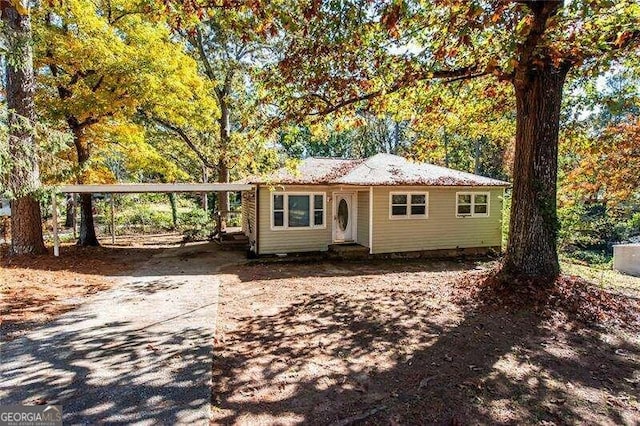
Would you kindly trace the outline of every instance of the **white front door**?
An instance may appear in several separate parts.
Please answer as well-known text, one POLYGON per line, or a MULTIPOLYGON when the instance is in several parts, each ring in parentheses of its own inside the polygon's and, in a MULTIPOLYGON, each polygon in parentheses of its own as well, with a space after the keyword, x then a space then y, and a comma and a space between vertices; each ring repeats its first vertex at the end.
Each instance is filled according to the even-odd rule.
POLYGON ((355 230, 354 226, 355 222, 354 199, 354 193, 335 193, 333 206, 334 214, 334 222, 333 226, 334 232, 334 242, 346 242, 354 240, 354 234, 355 230))

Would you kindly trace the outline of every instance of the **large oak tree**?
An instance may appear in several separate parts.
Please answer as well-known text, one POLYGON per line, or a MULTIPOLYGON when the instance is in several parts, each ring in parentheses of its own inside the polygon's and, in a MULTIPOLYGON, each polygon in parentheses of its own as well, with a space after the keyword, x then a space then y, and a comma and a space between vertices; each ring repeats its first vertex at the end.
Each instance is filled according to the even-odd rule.
POLYGON ((31 21, 27 3, 20 0, 0 1, 3 26, 3 37, 6 50, 6 96, 8 112, 8 167, 1 172, 7 183, 7 187, 13 198, 11 205, 11 217, 12 239, 11 252, 15 254, 42 253, 46 251, 43 240, 40 205, 35 195, 40 186, 40 181, 37 148, 34 136, 36 123, 35 118, 34 96, 35 84, 34 79, 31 28, 31 21))
POLYGON ((280 94, 291 99, 286 110, 290 115, 323 116, 396 92, 409 93, 420 90, 435 80, 451 84, 475 78, 493 78, 513 86, 516 108, 515 158, 513 168, 513 194, 509 238, 503 265, 504 277, 519 275, 553 278, 560 273, 556 245, 558 227, 556 209, 556 192, 559 120, 565 81, 569 72, 598 71, 606 67, 616 56, 638 54, 640 35, 640 5, 635 1, 575 0, 565 4, 561 1, 484 1, 450 0, 426 1, 346 1, 312 1, 291 3, 285 12, 279 3, 280 12, 276 33, 288 41, 286 53, 272 74, 274 88, 282 88, 280 94))
MULTIPOLYGON (((98 183, 104 176, 95 157, 96 151, 102 146, 119 141, 114 135, 119 129, 127 131, 128 125, 139 110, 157 109, 162 116, 170 115, 174 110, 172 104, 185 105, 190 103, 198 105, 198 94, 204 90, 204 84, 197 74, 196 63, 184 54, 183 47, 172 40, 168 24, 159 16, 131 0, 106 1, 67 0, 62 4, 54 3, 41 5, 35 13, 36 64, 38 68, 38 98, 42 114, 51 122, 59 122, 72 134, 74 155, 76 166, 75 180, 80 184, 98 183)), ((81 220, 78 244, 85 246, 98 245, 93 219, 91 194, 81 194, 81 220)))

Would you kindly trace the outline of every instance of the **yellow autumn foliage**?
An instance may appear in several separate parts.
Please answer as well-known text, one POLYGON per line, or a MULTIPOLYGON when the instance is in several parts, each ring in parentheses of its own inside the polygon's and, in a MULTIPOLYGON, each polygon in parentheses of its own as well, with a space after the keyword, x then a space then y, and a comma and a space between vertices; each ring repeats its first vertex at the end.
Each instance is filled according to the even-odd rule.
MULTIPOLYGON (((69 131, 73 130, 72 123, 80 123, 82 142, 91 153, 90 172, 81 169, 77 175, 93 182, 105 182, 115 178, 101 168, 111 156, 127 153, 126 160, 133 170, 139 169, 171 180, 184 179, 169 162, 163 161, 145 141, 144 130, 134 122, 144 114, 165 118, 177 123, 186 122, 209 126, 218 114, 217 105, 209 94, 211 84, 200 76, 196 61, 184 51, 184 45, 174 40, 169 26, 161 13, 146 9, 138 2, 130 0, 66 0, 62 2, 45 2, 32 9, 34 31, 35 65, 37 72, 37 104, 40 116, 56 126, 60 123, 69 125, 69 131)), ((73 151, 77 148, 70 145, 68 150, 73 151)), ((62 152, 62 156, 75 157, 62 152)))

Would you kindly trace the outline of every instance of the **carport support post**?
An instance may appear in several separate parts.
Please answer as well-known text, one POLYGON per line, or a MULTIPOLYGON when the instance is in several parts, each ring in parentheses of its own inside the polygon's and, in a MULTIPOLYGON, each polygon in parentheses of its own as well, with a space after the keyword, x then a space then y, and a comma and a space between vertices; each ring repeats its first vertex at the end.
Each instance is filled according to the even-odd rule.
POLYGON ((115 215, 114 198, 115 194, 111 192, 110 196, 111 218, 111 235, 112 245, 115 245, 115 215))
POLYGON ((72 223, 73 227, 73 236, 74 240, 77 240, 77 195, 79 194, 73 193, 70 195, 72 196, 73 212, 73 219, 72 223))
POLYGON ((58 227, 57 204, 56 193, 55 189, 52 193, 52 214, 53 228, 54 250, 54 256, 57 257, 59 256, 59 244, 58 227))

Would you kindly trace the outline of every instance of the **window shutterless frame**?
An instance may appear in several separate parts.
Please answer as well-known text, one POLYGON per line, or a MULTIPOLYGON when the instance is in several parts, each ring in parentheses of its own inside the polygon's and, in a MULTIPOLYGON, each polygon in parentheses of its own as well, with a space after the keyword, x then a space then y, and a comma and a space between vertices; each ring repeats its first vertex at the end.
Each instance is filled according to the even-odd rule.
POLYGON ((272 231, 293 230, 326 229, 326 207, 327 201, 326 196, 326 192, 286 192, 280 191, 278 192, 270 192, 270 228, 272 231), (309 196, 309 226, 289 226, 289 195, 294 196, 309 196), (315 196, 322 196, 322 225, 314 225, 315 221, 315 214, 321 210, 316 208, 315 200, 315 196), (282 226, 276 226, 274 222, 274 212, 282 212, 283 217, 282 222, 282 226), (282 196, 282 205, 275 209, 275 196, 282 196))
POLYGON ((485 218, 490 216, 490 192, 466 191, 456 192, 456 207, 455 214, 457 218, 476 218, 483 217, 485 218))
POLYGON ((389 193, 389 220, 427 219, 429 214, 429 193, 424 191, 393 191, 389 193), (424 213, 414 213, 412 212, 422 210, 423 207, 424 213), (404 203, 399 198, 406 197, 404 203), (399 212, 404 210, 404 214, 399 212), (423 203, 421 197, 424 197, 423 203), (394 195, 396 198, 394 201, 394 195))

